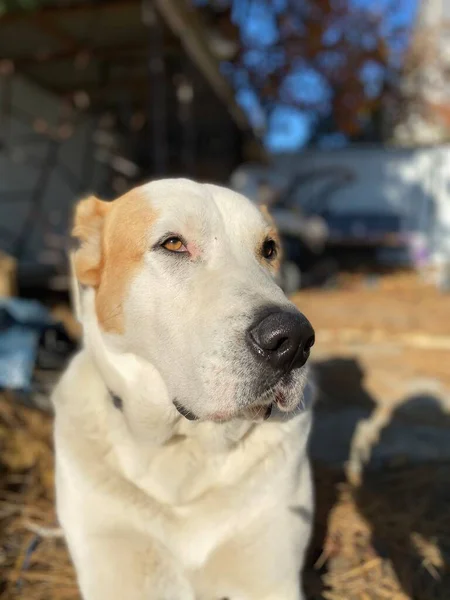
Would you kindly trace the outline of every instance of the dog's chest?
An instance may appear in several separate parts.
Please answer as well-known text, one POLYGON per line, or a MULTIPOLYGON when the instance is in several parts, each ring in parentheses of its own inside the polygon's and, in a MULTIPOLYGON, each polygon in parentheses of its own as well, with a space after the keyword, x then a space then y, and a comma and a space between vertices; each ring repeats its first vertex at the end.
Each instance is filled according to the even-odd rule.
MULTIPOLYGON (((286 471, 292 471, 288 463, 283 468, 278 468, 283 461, 291 462, 281 444, 268 453, 266 444, 256 444, 254 448, 238 447, 228 452, 207 454, 205 449, 193 440, 178 440, 162 448, 148 460, 146 466, 142 465, 142 472, 135 474, 134 482, 152 499, 165 506, 165 516, 161 513, 158 518, 165 532, 164 541, 186 566, 197 568, 204 562, 211 551, 236 531, 257 518, 267 507, 276 505, 275 497, 282 498, 288 494, 286 471)), ((146 520, 150 535, 155 535, 155 519, 146 520)))
POLYGON ((133 461, 131 476, 135 484, 151 497, 166 505, 177 506, 192 502, 209 490, 220 484, 225 483, 227 466, 230 457, 213 453, 209 454, 195 441, 179 437, 181 439, 175 439, 165 446, 150 451, 137 462, 133 461))

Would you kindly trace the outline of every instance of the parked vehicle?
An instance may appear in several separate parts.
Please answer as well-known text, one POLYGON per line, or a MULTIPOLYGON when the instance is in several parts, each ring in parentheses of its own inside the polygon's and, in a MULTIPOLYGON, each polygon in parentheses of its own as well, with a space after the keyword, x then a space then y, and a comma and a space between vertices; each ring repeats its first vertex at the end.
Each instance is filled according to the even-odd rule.
POLYGON ((370 264, 380 267, 414 266, 419 267, 437 260, 450 260, 450 199, 448 195, 450 187, 450 147, 442 147, 413 150, 355 147, 337 151, 307 151, 297 154, 275 156, 271 166, 243 165, 231 177, 231 185, 257 202, 268 203, 281 233, 285 248, 285 269, 291 273, 289 277, 304 286, 326 281, 339 268, 370 264), (294 264, 299 272, 293 279, 294 264))

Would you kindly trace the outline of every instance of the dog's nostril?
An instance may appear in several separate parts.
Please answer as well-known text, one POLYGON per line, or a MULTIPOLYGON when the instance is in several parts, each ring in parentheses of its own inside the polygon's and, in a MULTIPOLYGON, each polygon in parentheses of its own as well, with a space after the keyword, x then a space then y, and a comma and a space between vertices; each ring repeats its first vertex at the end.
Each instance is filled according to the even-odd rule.
POLYGON ((284 347, 289 344, 289 338, 285 337, 281 337, 283 338, 275 339, 274 343, 272 344, 270 348, 266 348, 274 351, 283 350, 283 345, 284 347))
POLYGON ((304 347, 304 351, 307 352, 314 346, 315 342, 315 335, 311 335, 305 343, 304 347))
POLYGON ((271 331, 266 332, 257 330, 255 331, 250 331, 249 335, 253 343, 261 350, 273 352, 280 350, 289 343, 289 337, 287 336, 279 335, 271 331))

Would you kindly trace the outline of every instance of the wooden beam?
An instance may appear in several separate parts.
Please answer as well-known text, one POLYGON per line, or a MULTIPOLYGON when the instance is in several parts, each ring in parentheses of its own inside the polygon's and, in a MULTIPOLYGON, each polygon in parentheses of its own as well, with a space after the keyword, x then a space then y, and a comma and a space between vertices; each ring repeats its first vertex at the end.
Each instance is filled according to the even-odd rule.
POLYGON ((209 82, 216 94, 226 105, 229 112, 239 127, 244 131, 251 130, 248 120, 243 111, 236 102, 233 90, 221 73, 219 62, 211 51, 204 33, 204 28, 195 10, 189 6, 185 0, 154 0, 160 13, 170 28, 180 40, 185 50, 209 82))

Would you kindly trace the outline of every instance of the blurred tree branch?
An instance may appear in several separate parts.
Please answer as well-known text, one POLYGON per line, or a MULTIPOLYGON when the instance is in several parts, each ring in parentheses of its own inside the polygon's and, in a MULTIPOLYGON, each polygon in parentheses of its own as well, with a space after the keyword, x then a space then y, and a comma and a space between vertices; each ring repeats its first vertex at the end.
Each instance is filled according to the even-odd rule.
POLYGON ((281 106, 293 108, 305 114, 313 125, 310 138, 326 123, 350 138, 358 137, 370 130, 372 137, 382 135, 381 127, 374 131, 373 122, 379 111, 387 89, 392 90, 392 82, 398 79, 409 32, 398 19, 402 6, 409 0, 386 0, 383 4, 371 3, 357 5, 349 0, 208 0, 202 0, 199 8, 211 24, 218 23, 221 35, 239 36, 238 50, 224 67, 237 92, 253 94, 262 109, 266 125, 270 123, 272 112, 281 106))

